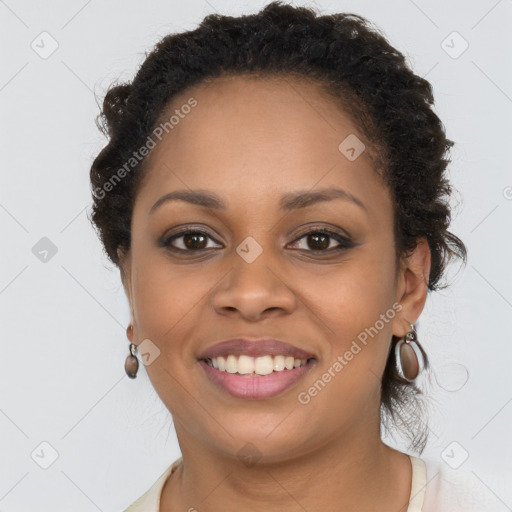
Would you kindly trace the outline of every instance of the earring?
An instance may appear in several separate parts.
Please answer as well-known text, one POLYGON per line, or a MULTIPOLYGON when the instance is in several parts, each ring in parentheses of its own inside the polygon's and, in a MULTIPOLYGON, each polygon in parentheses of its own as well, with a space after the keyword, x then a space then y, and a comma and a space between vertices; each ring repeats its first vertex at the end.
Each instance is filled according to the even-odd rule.
MULTIPOLYGON (((133 379, 136 378, 137 373, 139 365, 138 360, 136 356, 137 352, 137 345, 131 342, 129 347, 130 353, 127 357, 125 361, 125 371, 128 376, 133 379)), ((132 340, 132 325, 130 324, 127 329, 127 336, 130 341, 132 340)))
POLYGON ((400 378, 409 383, 413 382, 424 369, 425 363, 422 349, 417 338, 416 330, 413 324, 410 324, 410 331, 395 345, 395 360, 397 372, 400 378))

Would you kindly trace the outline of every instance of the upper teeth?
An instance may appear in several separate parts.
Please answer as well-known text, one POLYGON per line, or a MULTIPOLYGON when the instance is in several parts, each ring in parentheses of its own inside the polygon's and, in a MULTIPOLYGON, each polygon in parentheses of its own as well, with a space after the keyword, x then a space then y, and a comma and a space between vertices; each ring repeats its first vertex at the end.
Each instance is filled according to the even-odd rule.
POLYGON ((258 357, 253 357, 245 355, 241 355, 238 357, 234 355, 229 355, 226 357, 220 356, 206 360, 208 364, 216 369, 230 373, 249 374, 254 373, 260 375, 267 375, 275 371, 281 371, 285 369, 289 370, 305 365, 308 359, 296 359, 291 356, 286 357, 282 355, 278 355, 273 357, 269 355, 258 357))

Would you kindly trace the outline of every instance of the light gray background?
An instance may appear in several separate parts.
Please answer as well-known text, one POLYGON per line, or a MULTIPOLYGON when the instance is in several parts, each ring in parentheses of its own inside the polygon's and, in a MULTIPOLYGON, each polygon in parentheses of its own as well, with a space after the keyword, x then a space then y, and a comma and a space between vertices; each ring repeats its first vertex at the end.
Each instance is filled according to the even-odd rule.
MULTIPOLYGON (((147 2, 83 0, 45 2, 0 0, 1 63, 0 70, 1 139, 0 232, 2 242, 0 273, 1 354, 0 369, 0 511, 120 511, 145 491, 179 454, 171 417, 151 387, 143 364, 135 381, 128 379, 123 368, 129 345, 124 332, 128 323, 128 308, 116 269, 111 268, 85 215, 91 204, 88 173, 93 158, 106 142, 93 123, 98 111, 95 95, 101 100, 112 80, 132 78, 144 55, 166 33, 193 28, 209 12, 237 15, 258 11, 267 1, 190 0, 186 2, 151 0, 147 2), (43 236, 56 245, 57 253, 44 264, 32 251, 43 236), (48 50, 51 42, 40 33, 46 30, 60 46, 45 60, 31 48, 32 41, 48 50), (51 462, 52 448, 59 456, 46 470, 39 465, 51 462)), ((430 415, 431 439, 425 455, 431 458, 459 460, 468 452, 464 467, 472 472, 474 483, 495 492, 496 476, 510 469, 512 420, 511 328, 512 308, 512 204, 511 138, 512 87, 511 60, 512 4, 511 0, 454 1, 325 1, 307 3, 328 12, 347 11, 369 17, 408 58, 416 73, 426 77, 434 86, 437 112, 455 144, 450 176, 457 191, 452 229, 469 247, 469 262, 464 270, 453 269, 451 289, 431 295, 419 323, 419 336, 431 358, 434 374, 426 387, 433 400, 430 415), (459 53, 463 42, 451 32, 457 31, 470 46, 456 59, 444 50, 459 53)), ((512 510, 512 495, 497 494, 496 510, 512 510)))

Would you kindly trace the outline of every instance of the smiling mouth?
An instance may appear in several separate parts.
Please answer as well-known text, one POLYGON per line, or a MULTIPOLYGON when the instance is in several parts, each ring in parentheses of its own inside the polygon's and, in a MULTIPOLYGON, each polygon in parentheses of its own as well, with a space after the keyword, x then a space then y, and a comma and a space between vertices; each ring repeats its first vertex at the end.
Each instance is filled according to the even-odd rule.
POLYGON ((211 383, 217 388, 238 399, 246 399, 253 400, 270 399, 281 395, 294 387, 313 370, 317 362, 315 358, 311 358, 303 360, 293 358, 293 368, 290 360, 284 362, 284 369, 281 356, 265 356, 253 357, 241 355, 236 357, 221 357, 197 360, 200 366, 211 383), (254 368, 251 372, 250 362, 244 358, 254 359, 254 368), (222 359, 226 359, 222 370, 222 359), (214 364, 218 364, 219 368, 215 368, 214 364), (271 362, 276 366, 271 367, 271 362))
POLYGON ((269 375, 273 373, 288 372, 305 366, 309 363, 316 360, 315 358, 299 359, 292 356, 276 355, 275 356, 267 355, 256 357, 242 354, 238 356, 230 353, 229 355, 210 358, 202 359, 208 366, 220 372, 245 376, 252 376, 257 377, 269 375))

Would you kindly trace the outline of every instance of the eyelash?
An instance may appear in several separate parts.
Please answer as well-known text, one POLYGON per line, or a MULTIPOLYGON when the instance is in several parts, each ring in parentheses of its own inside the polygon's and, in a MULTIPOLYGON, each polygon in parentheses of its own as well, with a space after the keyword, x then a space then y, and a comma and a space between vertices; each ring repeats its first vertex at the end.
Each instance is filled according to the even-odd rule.
MULTIPOLYGON (((295 239, 292 244, 296 243, 309 235, 316 234, 322 234, 337 241, 340 245, 334 248, 314 250, 310 249, 298 249, 318 254, 319 253, 329 253, 341 251, 354 247, 355 245, 350 239, 336 232, 322 227, 314 228, 302 234, 295 239)), ((202 235, 218 243, 219 243, 204 230, 187 228, 166 238, 161 241, 161 245, 174 252, 189 253, 205 251, 210 249, 183 249, 170 246, 172 242, 175 240, 191 234, 197 234, 202 235)))

